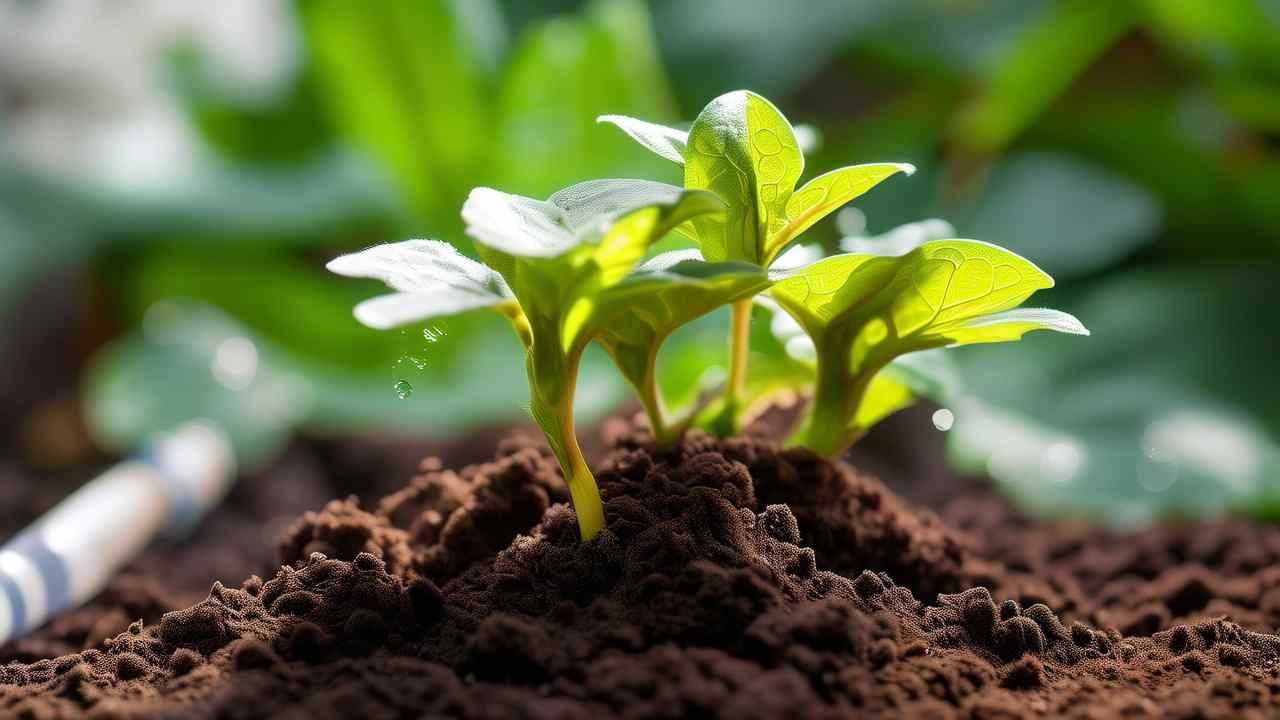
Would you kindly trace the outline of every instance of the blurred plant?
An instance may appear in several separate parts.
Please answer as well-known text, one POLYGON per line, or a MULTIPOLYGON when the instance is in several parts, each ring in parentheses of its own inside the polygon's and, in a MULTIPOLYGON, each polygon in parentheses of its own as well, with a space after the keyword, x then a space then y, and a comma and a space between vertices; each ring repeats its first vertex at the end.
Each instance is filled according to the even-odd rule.
POLYGON ((65 179, 92 180, 114 189, 141 190, 185 185, 200 175, 192 169, 212 161, 183 112, 178 98, 165 87, 164 56, 183 46, 194 49, 208 74, 227 92, 235 92, 246 102, 265 101, 285 83, 296 68, 299 53, 289 5, 283 0, 233 0, 219 3, 115 2, 96 0, 69 3, 36 1, 0 4, 0 127, 13 151, 31 167, 65 179))
MULTIPOLYGON (((512 419, 507 400, 518 372, 509 353, 493 351, 509 343, 505 330, 487 318, 470 316, 448 320, 446 337, 423 351, 415 333, 382 337, 333 310, 367 290, 321 283, 298 250, 307 246, 352 247, 386 235, 460 237, 463 229, 455 209, 477 181, 542 195, 583 176, 649 172, 660 164, 641 149, 614 143, 591 119, 610 106, 665 118, 673 112, 642 3, 620 0, 593 2, 579 14, 536 19, 511 39, 495 4, 487 1, 356 4, 315 0, 298 6, 310 61, 279 107, 233 107, 183 75, 194 116, 217 150, 229 157, 271 166, 256 173, 295 176, 335 141, 372 159, 391 183, 366 170, 356 186, 324 198, 279 185, 227 183, 249 197, 236 199, 241 208, 274 207, 301 215, 294 224, 252 225, 241 211, 222 211, 223 218, 238 220, 227 239, 213 246, 160 225, 149 238, 147 250, 128 252, 128 262, 114 262, 108 274, 129 320, 140 321, 149 306, 172 297, 194 298, 224 308, 265 339, 288 351, 314 382, 337 383, 335 392, 357 387, 372 388, 349 417, 349 425, 405 432, 416 426, 443 433, 465 424, 512 419), (452 406, 457 389, 467 382, 475 405, 445 417, 406 406, 452 406), (389 389, 400 379, 415 386, 414 403, 401 402, 389 389), (467 367, 492 367, 490 382, 471 382, 467 367), (355 355, 335 350, 358 345, 367 351, 355 355), (381 390, 381 404, 366 399, 381 390)), ((621 397, 619 386, 594 381, 590 418, 621 397)), ((593 378, 608 377, 603 357, 586 357, 583 372, 593 378)), ((330 169, 312 180, 345 176, 330 169)))
POLYGON ((473 185, 488 184, 539 197, 586 177, 651 174, 657 164, 634 148, 617 148, 594 129, 590 119, 610 106, 665 118, 675 112, 652 38, 646 6, 634 0, 594 0, 577 14, 556 16, 529 24, 513 42, 493 0, 353 4, 342 0, 314 0, 301 9, 304 26, 315 52, 316 84, 324 107, 341 136, 369 151, 395 180, 411 216, 406 229, 412 233, 456 238, 462 231, 456 210, 473 185))

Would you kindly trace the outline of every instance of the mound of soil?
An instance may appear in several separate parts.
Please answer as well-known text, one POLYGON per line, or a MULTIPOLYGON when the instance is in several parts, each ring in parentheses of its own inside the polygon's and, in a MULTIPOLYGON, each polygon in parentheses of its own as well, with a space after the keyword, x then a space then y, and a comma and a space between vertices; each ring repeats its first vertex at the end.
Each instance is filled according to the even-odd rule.
POLYGON ((103 641, 54 623, 27 642, 79 646, 73 652, 0 666, 0 715, 22 717, 633 717, 1006 717, 1043 716, 1270 717, 1280 689, 1280 637, 1271 634, 1280 602, 1273 570, 1280 532, 1247 523, 1161 527, 1136 536, 1116 536, 1078 525, 1031 522, 978 488, 943 505, 941 516, 911 505, 872 477, 756 437, 719 441, 694 432, 673 452, 655 453, 642 434, 623 429, 597 469, 609 525, 595 541, 581 545, 562 481, 549 452, 528 443, 508 443, 494 460, 454 472, 429 459, 410 483, 377 501, 344 499, 304 514, 278 535, 278 571, 228 586, 216 582, 203 601, 166 613, 163 601, 100 601, 80 612, 142 619, 103 641))

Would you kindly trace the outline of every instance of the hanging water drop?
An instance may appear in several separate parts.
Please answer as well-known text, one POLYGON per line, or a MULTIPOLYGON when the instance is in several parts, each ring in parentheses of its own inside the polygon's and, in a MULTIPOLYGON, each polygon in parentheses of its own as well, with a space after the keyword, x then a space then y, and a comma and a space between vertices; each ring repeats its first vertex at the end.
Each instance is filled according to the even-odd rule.
POLYGON ((955 419, 953 412, 945 408, 936 411, 932 416, 932 420, 935 428, 941 431, 948 431, 953 427, 955 419))
POLYGON ((414 389, 410 382, 406 380, 400 380, 395 384, 394 388, 397 395, 401 400, 406 399, 412 395, 414 389))

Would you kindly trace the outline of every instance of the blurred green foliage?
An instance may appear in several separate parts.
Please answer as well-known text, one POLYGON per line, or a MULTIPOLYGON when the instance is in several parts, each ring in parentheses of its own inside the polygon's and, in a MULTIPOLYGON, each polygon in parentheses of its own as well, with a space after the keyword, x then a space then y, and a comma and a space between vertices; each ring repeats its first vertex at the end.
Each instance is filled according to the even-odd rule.
MULTIPOLYGON (((180 296, 218 306, 273 351, 273 365, 309 384, 322 407, 306 417, 319 424, 440 432, 518 413, 523 374, 500 321, 450 322, 445 337, 425 348, 419 331, 384 335, 360 327, 349 315, 354 293, 376 293, 322 275, 320 263, 341 251, 412 236, 460 240, 459 206, 471 186, 486 185, 535 196, 593 177, 633 176, 678 182, 679 171, 593 122, 603 112, 678 125, 720 92, 746 87, 776 98, 792 120, 817 126, 826 142, 807 164, 811 174, 852 163, 909 160, 922 171, 856 203, 871 234, 926 217, 948 218, 961 235, 997 242, 1037 262, 1062 281, 1045 302, 1073 312, 1095 332, 1088 341, 1039 337, 994 352, 957 350, 962 389, 938 396, 957 405, 950 446, 964 468, 982 470, 1045 510, 1102 513, 1124 522, 1170 511, 1202 512, 1227 506, 1280 507, 1273 463, 1280 420, 1278 382, 1269 368, 1280 322, 1266 307, 1280 249, 1280 12, 1273 0, 816 0, 803 10, 768 0, 570 0, 542 4, 472 0, 361 3, 301 0, 296 7, 307 56, 301 72, 275 103, 245 107, 220 96, 179 56, 171 73, 191 118, 220 159, 179 190, 133 194, 38 176, 0 151, 0 310, 45 269, 90 260, 115 302, 121 327, 136 327, 154 302, 180 296), (1169 455, 1162 441, 1187 435, 1212 438, 1201 457, 1169 455), (996 456, 996 437, 1028 438, 1025 453, 996 456), (392 388, 402 378, 418 389, 402 402, 392 388), (1213 462, 1214 454, 1257 461, 1213 462)), ((724 315, 716 314, 676 333, 664 351, 662 384, 672 396, 686 396, 724 364, 724 315)), ((786 356, 756 327, 752 366, 788 368, 786 356)), ((834 222, 812 231, 826 244, 838 241, 834 222)), ((601 374, 598 398, 620 391, 601 374)), ((140 380, 131 393, 161 392, 140 380)))

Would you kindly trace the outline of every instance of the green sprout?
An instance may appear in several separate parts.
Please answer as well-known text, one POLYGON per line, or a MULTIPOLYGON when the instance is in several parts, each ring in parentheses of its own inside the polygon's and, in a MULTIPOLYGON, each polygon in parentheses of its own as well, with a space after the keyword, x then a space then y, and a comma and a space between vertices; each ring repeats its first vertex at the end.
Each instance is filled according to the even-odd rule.
POLYGON ((568 484, 584 540, 594 537, 604 525, 603 508, 595 482, 574 433, 573 404, 578 370, 583 350, 598 337, 639 392, 663 441, 674 440, 674 425, 666 421, 657 395, 653 363, 662 340, 679 325, 742 294, 757 291, 768 281, 756 269, 731 263, 701 263, 692 258, 657 257, 633 273, 650 246, 680 224, 701 216, 723 212, 723 203, 712 193, 641 181, 599 180, 571 186, 542 201, 481 187, 472 192, 462 212, 483 264, 464 256, 447 243, 422 239, 383 245, 332 260, 328 269, 343 275, 381 279, 398 292, 363 302, 354 311, 361 322, 380 329, 481 308, 496 310, 508 318, 526 350, 531 415, 543 431, 568 484))
MULTIPOLYGON (((695 241, 708 261, 738 261, 768 269, 783 251, 819 220, 899 171, 911 175, 915 168, 909 164, 883 163, 848 166, 821 175, 796 188, 806 163, 794 130, 782 113, 763 97, 747 91, 735 91, 716 98, 701 111, 688 132, 622 116, 606 115, 598 120, 614 124, 646 148, 667 159, 684 166, 684 188, 714 191, 727 205, 725 214, 694 219, 680 229, 695 241)), ((729 375, 720 409, 708 425, 720 435, 730 435, 738 429, 747 404, 747 383, 751 297, 744 297, 732 303, 729 375)))
POLYGON ((1018 340, 1033 329, 1085 335, 1089 333, 1076 317, 1052 309, 1015 309, 1038 290, 1053 287, 1053 279, 1028 260, 1001 248, 975 240, 939 240, 927 242, 899 257, 863 254, 838 254, 799 269, 782 273, 770 290, 771 298, 796 321, 812 343, 816 366, 813 396, 808 415, 789 442, 828 456, 838 456, 875 423, 913 401, 910 389, 882 370, 901 355, 935 348, 1018 340))
MULTIPOLYGON (((689 133, 628 118, 605 116, 650 149, 685 166, 685 187, 640 180, 597 180, 572 185, 544 201, 483 188, 473 189, 461 213, 481 261, 470 259, 445 242, 418 240, 382 245, 335 259, 328 267, 337 274, 380 279, 397 292, 360 303, 354 314, 368 326, 384 328, 485 308, 506 316, 525 348, 531 415, 545 435, 566 480, 584 541, 604 527, 603 507, 597 485, 578 445, 574 425, 574 399, 581 356, 593 340, 605 349, 640 398, 659 448, 672 446, 701 410, 697 401, 674 412, 666 408, 656 379, 659 350, 673 331, 720 306, 732 307, 730 378, 710 423, 719 433, 734 433, 747 405, 747 347, 752 303, 768 304, 789 324, 783 356, 802 355, 808 362, 773 362, 751 388, 761 395, 813 386, 809 412, 789 442, 832 457, 842 452, 876 422, 911 403, 931 380, 903 356, 942 347, 1017 340, 1033 329, 1088 334, 1077 318, 1054 310, 1016 309, 1035 292, 1053 285, 1051 277, 1017 254, 980 241, 929 239, 951 229, 940 222, 904 228, 886 244, 894 254, 851 252, 821 259, 816 247, 797 248, 779 263, 782 252, 819 219, 909 165, 883 164, 852 166, 824 174, 795 189, 804 161, 791 126, 773 106, 755 94, 737 91, 716 99, 701 113, 689 133), (676 250, 644 260, 653 245, 676 229, 694 239, 701 250, 676 250)), ((850 239, 845 245, 862 249, 862 239, 850 239)))

